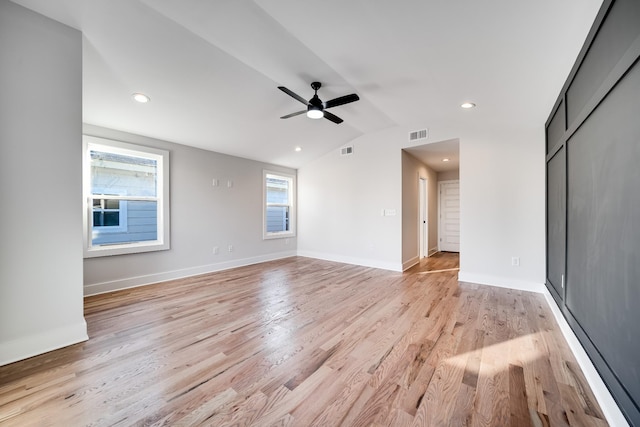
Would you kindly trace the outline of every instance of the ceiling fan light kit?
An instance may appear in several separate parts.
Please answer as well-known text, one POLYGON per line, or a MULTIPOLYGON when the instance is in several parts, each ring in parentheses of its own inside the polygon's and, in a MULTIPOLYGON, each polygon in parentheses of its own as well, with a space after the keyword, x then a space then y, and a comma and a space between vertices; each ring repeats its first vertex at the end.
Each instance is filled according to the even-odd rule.
POLYGON ((339 124, 343 122, 342 119, 327 111, 325 111, 326 109, 360 100, 358 94, 352 94, 333 99, 325 103, 318 97, 317 92, 321 85, 320 81, 311 83, 311 87, 315 92, 314 96, 308 101, 285 87, 281 86, 278 87, 279 89, 293 98, 306 105, 307 105, 307 109, 289 114, 281 117, 281 119, 285 119, 302 114, 306 112, 307 117, 314 119, 326 118, 334 123, 339 124))
POLYGON ((319 119, 324 117, 324 113, 322 109, 323 108, 316 107, 318 106, 309 105, 307 111, 307 117, 308 117, 312 119, 319 119))

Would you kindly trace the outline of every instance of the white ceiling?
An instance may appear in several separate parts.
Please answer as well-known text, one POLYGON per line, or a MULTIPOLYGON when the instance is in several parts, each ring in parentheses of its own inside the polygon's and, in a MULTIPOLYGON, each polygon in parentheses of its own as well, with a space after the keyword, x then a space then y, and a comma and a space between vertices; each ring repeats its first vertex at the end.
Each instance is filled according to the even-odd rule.
POLYGON ((436 129, 442 127, 490 133, 495 129, 541 129, 603 0, 546 0, 524 1, 502 0, 404 0, 400 1, 364 0, 215 0, 12 0, 17 3, 83 31, 83 110, 84 122, 234 155, 296 168, 364 134, 395 126, 436 129), (313 94, 309 84, 316 80, 324 84, 318 95, 324 100, 355 92, 362 100, 330 110, 346 121, 338 126, 326 120, 311 120, 302 115, 282 121, 279 117, 305 107, 276 88, 282 84, 307 99, 313 94), (152 98, 150 104, 137 104, 130 99, 133 92, 144 92, 152 98), (461 111, 459 104, 469 99, 479 106, 471 111, 461 111), (304 149, 294 153, 296 145, 304 149))

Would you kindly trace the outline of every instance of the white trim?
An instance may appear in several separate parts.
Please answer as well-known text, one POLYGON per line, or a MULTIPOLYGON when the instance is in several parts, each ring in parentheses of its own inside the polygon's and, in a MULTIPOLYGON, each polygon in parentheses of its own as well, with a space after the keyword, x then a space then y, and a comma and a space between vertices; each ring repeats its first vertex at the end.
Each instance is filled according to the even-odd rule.
MULTIPOLYGON (((92 230, 101 232, 102 233, 117 233, 126 232, 128 225, 128 204, 126 199, 118 198, 116 199, 120 202, 118 211, 119 215, 119 226, 100 226, 92 225, 92 230)), ((89 202, 89 200, 93 201, 95 199, 113 199, 113 196, 104 194, 102 195, 91 195, 86 198, 93 215, 96 212, 92 202, 89 202)), ((126 193, 126 189, 113 188, 115 192, 122 193, 126 193)), ((105 208, 101 211, 106 212, 110 210, 105 208)))
POLYGON ((169 151, 125 142, 83 135, 83 240, 83 258, 88 258, 135 253, 157 251, 170 249, 170 196, 169 192, 170 184, 169 151), (92 230, 93 207, 89 201, 93 198, 90 187, 91 175, 90 149, 94 147, 99 150, 140 157, 154 158, 158 161, 157 166, 157 196, 153 197, 119 196, 113 196, 109 198, 121 200, 153 200, 157 202, 157 240, 120 244, 92 246, 92 230))
POLYGON ((428 253, 428 257, 430 257, 439 252, 438 249, 437 245, 436 247, 430 248, 428 253))
MULTIPOLYGON (((613 426, 628 426, 624 416, 599 375, 584 349, 571 329, 551 295, 543 284, 502 277, 470 273, 459 271, 458 281, 529 291, 543 294, 551 310, 562 333, 575 357, 609 424, 613 426)), ((418 263, 418 256, 402 264, 401 269, 394 263, 306 251, 289 251, 191 268, 88 285, 84 287, 85 296, 93 295, 197 275, 286 258, 294 256, 299 256, 358 265, 400 272, 418 263)), ((0 352, 0 366, 45 352, 87 340, 86 325, 83 319, 81 324, 51 332, 13 341, 5 344, 0 352)))
POLYGON ((270 254, 206 265, 146 275, 127 278, 105 282, 84 285, 84 295, 88 296, 153 284, 203 274, 226 270, 238 267, 246 266, 296 256, 296 251, 288 251, 270 254))
POLYGON ((428 231, 430 219, 428 216, 428 178, 422 176, 418 174, 418 243, 419 249, 418 251, 420 259, 429 256, 428 244, 429 240, 429 233, 428 231))
POLYGON ((495 276, 489 275, 465 272, 461 270, 458 274, 458 280, 462 282, 467 282, 485 285, 494 286, 513 289, 539 293, 543 292, 545 288, 544 284, 538 282, 528 281, 506 277, 495 276))
POLYGON ((264 169, 263 172, 263 221, 263 240, 294 237, 296 236, 296 218, 297 214, 296 209, 296 175, 264 169), (288 192, 289 200, 289 204, 272 204, 272 206, 289 206, 289 230, 281 232, 267 232, 267 202, 266 198, 267 180, 267 175, 272 175, 286 179, 290 182, 290 187, 288 192))
POLYGON ((88 340, 86 321, 82 317, 82 320, 74 324, 34 334, 12 340, 13 341, 3 342, 0 348, 0 366, 6 365, 21 360, 74 344, 88 340))
POLYGON ((573 353, 589 385, 597 400, 608 423, 612 426, 629 426, 625 418, 596 369, 592 362, 560 310, 560 309, 545 285, 543 293, 548 304, 564 337, 573 353))
POLYGON ((618 427, 629 426, 625 418, 596 369, 594 365, 566 320, 555 301, 544 284, 478 274, 459 272, 458 277, 459 282, 469 282, 483 285, 496 286, 539 293, 543 294, 548 305, 553 314, 560 329, 583 373, 608 423, 612 426, 618 427))
MULTIPOLYGON (((610 426, 629 426, 623 415, 591 361, 544 284, 502 277, 470 273, 460 271, 457 276, 459 281, 540 293, 544 295, 546 301, 553 314, 560 329, 577 361, 610 426)), ((418 263, 420 257, 415 257, 402 264, 401 269, 394 263, 306 251, 289 251, 191 268, 88 285, 84 287, 85 296, 93 295, 187 277, 296 256, 306 257, 401 272, 418 263)), ((4 346, 0 352, 0 366, 38 354, 68 345, 87 340, 86 325, 83 319, 82 325, 64 329, 10 342, 4 346), (43 344, 51 341, 58 336, 56 344, 43 344), (68 336, 65 345, 58 342, 65 342, 61 337, 68 336)))
POLYGON ((340 255, 300 250, 296 253, 299 256, 324 260, 367 267, 376 268, 398 272, 402 272, 403 264, 369 259, 352 257, 340 255))
POLYGON ((420 256, 416 256, 407 261, 405 261, 402 265, 402 270, 403 272, 407 270, 420 262, 420 256))

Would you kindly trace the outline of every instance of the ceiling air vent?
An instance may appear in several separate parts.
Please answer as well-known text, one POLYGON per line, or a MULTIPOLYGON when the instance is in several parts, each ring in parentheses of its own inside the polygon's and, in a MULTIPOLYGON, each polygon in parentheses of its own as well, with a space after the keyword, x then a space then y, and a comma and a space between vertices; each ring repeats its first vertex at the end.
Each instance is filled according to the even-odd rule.
POLYGON ((341 156, 344 156, 353 154, 353 146, 345 146, 340 149, 340 152, 341 156))
POLYGON ((418 140, 425 139, 428 137, 428 129, 423 129, 421 130, 413 131, 409 133, 409 141, 414 141, 418 140))

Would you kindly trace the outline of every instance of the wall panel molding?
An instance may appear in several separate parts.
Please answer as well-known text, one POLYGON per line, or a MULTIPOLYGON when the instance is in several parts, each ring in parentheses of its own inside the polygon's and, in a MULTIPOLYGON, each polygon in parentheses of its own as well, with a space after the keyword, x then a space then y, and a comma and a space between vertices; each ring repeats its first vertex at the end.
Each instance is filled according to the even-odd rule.
POLYGON ((640 168, 640 125, 638 113, 640 93, 640 2, 633 0, 611 0, 604 3, 576 62, 546 122, 547 174, 547 276, 548 300, 554 302, 575 335, 627 420, 633 425, 640 425, 640 372, 637 368, 640 357, 640 342, 636 331, 640 318, 640 233, 637 226, 640 221, 640 168), (566 112, 564 133, 559 113, 564 107, 566 112), (560 152, 565 161, 558 161, 560 152))

